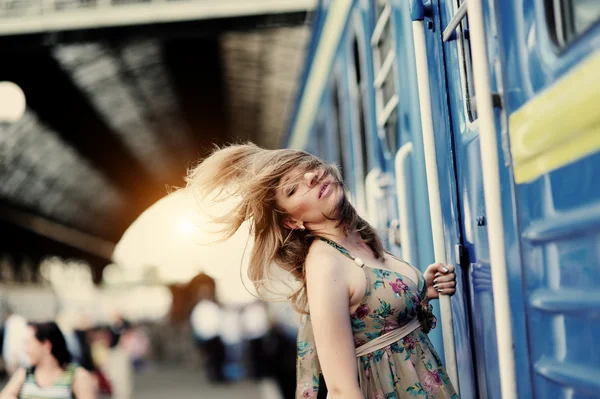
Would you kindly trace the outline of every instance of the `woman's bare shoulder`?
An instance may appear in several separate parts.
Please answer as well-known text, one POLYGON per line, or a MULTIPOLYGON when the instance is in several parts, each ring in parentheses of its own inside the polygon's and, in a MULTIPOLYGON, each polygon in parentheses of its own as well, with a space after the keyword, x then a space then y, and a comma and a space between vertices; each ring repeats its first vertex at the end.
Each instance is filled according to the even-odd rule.
POLYGON ((321 278, 326 277, 331 278, 343 273, 343 258, 327 244, 318 240, 316 240, 311 246, 307 255, 305 263, 305 267, 307 272, 307 278, 316 277, 321 278))
POLYGON ((80 380, 84 381, 92 379, 92 375, 89 371, 82 367, 78 367, 75 369, 75 373, 74 377, 76 380, 80 380))

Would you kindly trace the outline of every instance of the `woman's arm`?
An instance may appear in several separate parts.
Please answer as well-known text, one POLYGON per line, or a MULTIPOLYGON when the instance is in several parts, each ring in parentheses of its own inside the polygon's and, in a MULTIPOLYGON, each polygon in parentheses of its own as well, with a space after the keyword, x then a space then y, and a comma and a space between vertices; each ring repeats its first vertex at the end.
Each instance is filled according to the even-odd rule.
POLYGON ((307 289, 310 313, 317 352, 330 397, 334 399, 363 399, 358 380, 357 364, 349 311, 349 285, 345 273, 347 266, 340 262, 339 258, 324 251, 313 250, 309 253, 306 262, 307 289))
POLYGON ((17 399, 22 386, 25 381, 26 377, 26 370, 20 367, 13 375, 2 391, 0 393, 0 399, 17 399))
POLYGON ((74 394, 77 399, 97 399, 97 394, 93 380, 89 372, 80 366, 76 371, 73 382, 72 389, 74 394))

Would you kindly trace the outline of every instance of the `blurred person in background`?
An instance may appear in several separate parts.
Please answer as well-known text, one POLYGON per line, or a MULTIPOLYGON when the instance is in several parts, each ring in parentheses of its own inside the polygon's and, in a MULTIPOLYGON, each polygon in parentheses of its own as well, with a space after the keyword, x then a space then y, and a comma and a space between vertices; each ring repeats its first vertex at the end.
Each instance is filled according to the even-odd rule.
POLYGON ((101 394, 112 395, 112 388, 103 368, 105 366, 106 360, 110 346, 110 335, 106 329, 99 327, 95 327, 89 331, 88 336, 91 360, 94 368, 94 374, 97 380, 99 390, 101 394))
POLYGON ((282 302, 269 303, 269 313, 272 326, 265 339, 264 352, 265 360, 268 374, 273 377, 279 389, 282 399, 294 399, 296 388, 296 339, 298 331, 298 326, 299 318, 288 303, 282 302))
POLYGON ((87 370, 95 373, 96 369, 92 359, 90 340, 90 330, 82 328, 77 328, 74 332, 78 342, 81 349, 81 356, 79 364, 87 370))
POLYGON ((56 322, 60 329, 66 342, 69 351, 72 357, 72 361, 77 364, 82 365, 83 359, 83 352, 81 344, 75 332, 74 326, 76 315, 72 312, 63 311, 57 315, 56 322))
POLYGON ((123 333, 121 337, 121 343, 120 345, 128 355, 135 371, 140 371, 144 368, 146 357, 149 351, 149 339, 145 332, 138 326, 132 326, 131 328, 123 333))
POLYGON ((248 373, 250 377, 256 380, 263 379, 266 375, 265 337, 269 331, 269 320, 267 310, 264 303, 257 301, 245 306, 242 311, 242 325, 244 337, 247 343, 249 363, 250 363, 248 373))
POLYGON ((18 369, 21 367, 26 367, 29 365, 25 346, 25 339, 27 331, 27 321, 23 316, 13 313, 11 309, 7 308, 6 310, 4 324, 4 335, 2 349, 2 355, 7 373, 11 375, 18 369))
POLYGON ((204 365, 209 381, 216 382, 223 382, 225 378, 223 373, 223 369, 225 360, 225 348, 220 336, 221 320, 221 310, 218 304, 211 300, 206 299, 198 302, 192 311, 190 321, 196 344, 204 361, 204 365))
POLYGON ((225 381, 237 381, 245 376, 245 368, 243 362, 243 336, 240 309, 232 306, 230 307, 225 307, 221 309, 220 328, 220 336, 224 345, 225 353, 223 370, 225 381))
POLYGON ((296 387, 296 341, 297 329, 290 333, 285 327, 275 322, 266 337, 263 355, 266 371, 275 381, 279 389, 282 399, 294 399, 296 387))
POLYGON ((111 342, 111 347, 115 347, 118 343, 122 334, 124 334, 127 330, 131 328, 131 323, 123 317, 120 313, 116 312, 113 318, 113 322, 110 326, 111 342))
POLYGON ((93 380, 89 373, 84 369, 74 364, 67 348, 66 342, 57 324, 53 322, 30 324, 27 331, 26 352, 32 367, 18 369, 0 394, 0 399, 71 399, 75 397, 79 399, 95 399, 97 396, 93 380))
POLYGON ((129 399, 132 397, 133 389, 133 366, 128 353, 124 346, 124 340, 119 340, 117 341, 112 341, 110 349, 108 350, 103 369, 108 380, 109 380, 111 387, 111 397, 114 399, 129 399))
POLYGON ((109 394, 115 399, 127 399, 131 398, 133 387, 133 368, 128 354, 120 338, 115 340, 110 327, 101 327, 96 329, 91 345, 92 349, 92 358, 97 369, 100 388, 101 392, 109 394))

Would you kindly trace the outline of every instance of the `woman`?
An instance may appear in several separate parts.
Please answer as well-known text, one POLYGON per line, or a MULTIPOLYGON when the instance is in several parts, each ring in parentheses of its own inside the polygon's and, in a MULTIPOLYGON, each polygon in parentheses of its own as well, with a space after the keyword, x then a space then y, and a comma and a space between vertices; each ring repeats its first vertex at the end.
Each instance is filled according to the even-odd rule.
POLYGON ((385 252, 375 229, 359 216, 347 198, 338 169, 304 152, 292 150, 265 150, 253 145, 235 145, 216 151, 188 174, 188 188, 197 193, 200 197, 218 201, 234 196, 240 200, 230 212, 214 219, 224 225, 224 235, 228 237, 234 234, 244 221, 249 220, 254 241, 248 273, 260 294, 267 287, 273 266, 281 268, 294 276, 300 285, 289 297, 296 311, 309 315, 298 333, 297 398, 316 397, 319 377, 321 369, 332 399, 373 399, 414 397, 420 395, 429 398, 458 398, 435 351, 426 335, 435 322, 427 299, 437 298, 440 293, 454 294, 453 266, 430 265, 424 273, 385 252))
POLYGON ((71 363, 71 356, 67 349, 65 340, 57 324, 53 322, 34 324, 29 325, 26 345, 29 361, 32 366, 28 369, 18 369, 0 394, 0 399, 95 399, 96 395, 93 382, 90 375, 86 370, 71 363))

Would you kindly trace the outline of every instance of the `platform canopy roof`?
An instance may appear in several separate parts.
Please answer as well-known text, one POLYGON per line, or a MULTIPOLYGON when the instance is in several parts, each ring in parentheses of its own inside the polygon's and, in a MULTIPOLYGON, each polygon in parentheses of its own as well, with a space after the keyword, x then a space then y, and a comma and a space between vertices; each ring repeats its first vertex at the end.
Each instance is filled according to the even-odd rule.
MULTIPOLYGON (((0 81, 13 81, 23 90, 27 103, 24 115, 17 123, 0 123, 0 226, 3 236, 2 253, 10 255, 18 264, 26 257, 36 260, 48 255, 79 256, 103 266, 126 228, 148 207, 166 195, 170 187, 182 186, 186 169, 218 144, 251 140, 262 146, 273 148, 280 147, 298 88, 308 43, 312 11, 310 7, 277 13, 238 15, 130 25, 32 31, 19 34, 0 32, 0 81)), ((0 0, 0 19, 28 14, 19 8, 25 2, 0 0)))

